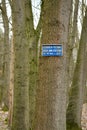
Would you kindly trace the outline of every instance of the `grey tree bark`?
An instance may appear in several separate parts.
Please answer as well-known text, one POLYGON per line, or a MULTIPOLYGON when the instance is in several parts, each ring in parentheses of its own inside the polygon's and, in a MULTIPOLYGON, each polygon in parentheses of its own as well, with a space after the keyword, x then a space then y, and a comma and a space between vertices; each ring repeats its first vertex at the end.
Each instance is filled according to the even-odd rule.
MULTIPOLYGON (((31 3, 31 0, 27 1, 29 0, 26 0, 26 9, 25 14, 27 19, 26 22, 26 26, 28 30, 27 34, 28 38, 29 50, 29 118, 30 116, 29 121, 29 126, 31 130, 33 119, 34 119, 35 103, 36 88, 37 72, 37 67, 38 57, 37 59, 38 55, 37 57, 38 53, 38 41, 40 32, 40 28, 39 23, 37 29, 35 30, 34 31, 33 18, 31 3)), ((11 7, 12 9, 12 1, 10 0, 9 1, 11 7)), ((10 113, 10 118, 12 114, 11 113, 11 112, 10 113)), ((10 107, 10 111, 13 109, 11 109, 10 107)), ((10 102, 12 102, 11 100, 10 102)))
POLYGON ((74 129, 80 130, 81 128, 81 119, 82 107, 84 99, 84 90, 86 83, 86 79, 85 72, 86 68, 83 67, 86 67, 85 62, 86 53, 86 49, 87 45, 86 46, 87 40, 87 36, 86 38, 87 32, 87 8, 86 10, 86 14, 84 18, 82 30, 80 42, 78 54, 76 66, 74 74, 71 88, 69 100, 69 103, 67 111, 67 129, 70 130, 73 128, 74 129))
POLYGON ((13 113, 12 126, 12 130, 29 130, 29 36, 30 32, 29 31, 28 24, 30 23, 30 19, 31 19, 28 14, 30 13, 28 12, 27 11, 27 7, 29 3, 29 1, 25 0, 17 1, 19 0, 13 0, 12 3, 12 8, 13 26, 13 33, 14 51, 14 90, 13 107, 13 113))
POLYGON ((79 37, 78 39, 78 25, 77 27, 78 19, 78 14, 79 4, 79 0, 76 0, 75 2, 75 6, 74 13, 73 11, 71 12, 75 14, 74 15, 71 19, 73 19, 72 22, 72 27, 70 27, 71 29, 71 35, 69 39, 69 77, 70 83, 68 84, 71 84, 74 72, 75 67, 75 63, 74 59, 73 52, 75 48, 78 50, 79 39, 78 41, 79 37))

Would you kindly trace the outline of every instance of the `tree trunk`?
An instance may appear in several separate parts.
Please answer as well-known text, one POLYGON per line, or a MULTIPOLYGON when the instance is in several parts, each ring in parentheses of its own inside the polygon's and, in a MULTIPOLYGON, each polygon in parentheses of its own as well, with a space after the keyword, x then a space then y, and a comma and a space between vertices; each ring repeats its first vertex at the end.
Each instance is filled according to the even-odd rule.
POLYGON ((71 36, 69 42, 69 47, 70 45, 69 52, 69 76, 70 84, 71 84, 73 77, 75 67, 75 63, 73 53, 74 49, 78 48, 76 47, 78 44, 78 39, 77 41, 78 37, 78 29, 77 25, 78 19, 78 12, 79 4, 79 0, 76 0, 75 3, 75 7, 74 11, 73 22, 72 28, 71 31, 72 29, 71 36))
POLYGON ((67 111, 67 129, 70 130, 73 128, 73 129, 77 128, 75 129, 78 130, 81 128, 81 117, 82 109, 84 93, 85 82, 86 76, 84 79, 85 72, 85 68, 83 67, 86 67, 85 62, 86 49, 87 37, 86 39, 87 31, 87 11, 86 9, 86 13, 83 23, 83 25, 81 37, 79 48, 77 60, 76 66, 74 74, 71 88, 69 100, 69 103, 67 111))
POLYGON ((43 10, 42 15, 43 13, 42 20, 42 38, 41 45, 44 44, 62 44, 63 46, 63 50, 64 52, 63 57, 42 57, 41 53, 40 55, 39 64, 39 76, 37 92, 36 101, 36 115, 33 129, 36 130, 66 130, 66 97, 67 81, 66 77, 67 73, 66 68, 67 67, 66 58, 67 40, 68 36, 69 18, 70 14, 71 2, 70 0, 65 1, 61 0, 62 1, 55 0, 57 1, 52 1, 44 0, 42 4, 43 4, 43 10))
POLYGON ((1 29, 0 32, 0 107, 2 105, 3 93, 3 63, 4 49, 4 39, 3 36, 4 38, 3 34, 4 35, 1 29))
POLYGON ((28 6, 27 0, 23 0, 19 1, 17 0, 13 0, 12 3, 12 8, 13 26, 13 32, 14 50, 14 90, 13 107, 13 113, 12 126, 12 130, 29 130, 29 30, 28 25, 30 22, 30 17, 26 16, 30 13, 28 12, 26 12, 27 4, 28 6), (27 21, 29 22, 27 25, 27 21))
POLYGON ((29 80, 29 104, 30 116, 30 120, 29 125, 30 123, 30 129, 32 129, 32 125, 34 120, 35 114, 35 110, 36 98, 36 94, 37 82, 38 68, 39 56, 38 52, 39 50, 39 46, 38 46, 40 38, 41 28, 41 16, 36 30, 34 30, 30 45, 30 49, 29 47, 30 51, 29 49, 30 55, 29 59, 30 63, 29 61, 30 65, 29 80))
POLYGON ((38 41, 36 43, 36 37, 33 37, 32 43, 32 47, 30 47, 29 53, 30 51, 29 63, 30 67, 29 76, 29 103, 30 117, 30 128, 32 128, 32 123, 34 119, 35 113, 35 106, 36 98, 35 100, 36 94, 37 80, 37 68, 38 64, 37 66, 38 60, 37 62, 38 58, 36 57, 38 57, 37 53, 38 49, 37 47, 38 43, 37 45, 38 41))
POLYGON ((8 122, 9 127, 13 126, 12 125, 12 121, 13 109, 13 96, 14 82, 14 51, 13 38, 11 39, 10 52, 10 80, 9 93, 9 109, 8 122))
POLYGON ((7 13, 6 8, 6 1, 4 0, 2 0, 2 15, 4 27, 4 82, 3 97, 3 101, 5 106, 8 107, 9 107, 9 102, 8 93, 9 89, 10 77, 10 51, 9 46, 10 48, 9 44, 10 46, 9 41, 9 25, 7 13))

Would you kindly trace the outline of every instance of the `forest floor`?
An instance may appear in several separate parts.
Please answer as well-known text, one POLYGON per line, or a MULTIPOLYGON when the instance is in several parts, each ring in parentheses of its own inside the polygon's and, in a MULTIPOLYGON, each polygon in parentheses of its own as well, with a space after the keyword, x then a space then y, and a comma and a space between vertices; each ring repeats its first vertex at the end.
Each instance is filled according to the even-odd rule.
POLYGON ((8 130, 7 120, 8 116, 8 112, 1 111, 3 110, 0 108, 0 130, 8 130))
MULTIPOLYGON (((0 130, 8 130, 7 120, 8 116, 8 112, 1 111, 3 110, 0 108, 0 130)), ((87 104, 84 104, 83 106, 82 117, 82 121, 81 122, 82 126, 82 130, 87 130, 87 104)))

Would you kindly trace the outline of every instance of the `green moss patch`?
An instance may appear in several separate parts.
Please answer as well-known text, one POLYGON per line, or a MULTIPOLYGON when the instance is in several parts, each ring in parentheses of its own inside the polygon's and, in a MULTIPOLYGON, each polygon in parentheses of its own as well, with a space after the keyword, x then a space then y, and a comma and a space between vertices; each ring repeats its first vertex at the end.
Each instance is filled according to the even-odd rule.
POLYGON ((82 130, 81 127, 80 129, 76 123, 70 123, 72 124, 67 124, 67 129, 65 130, 82 130))

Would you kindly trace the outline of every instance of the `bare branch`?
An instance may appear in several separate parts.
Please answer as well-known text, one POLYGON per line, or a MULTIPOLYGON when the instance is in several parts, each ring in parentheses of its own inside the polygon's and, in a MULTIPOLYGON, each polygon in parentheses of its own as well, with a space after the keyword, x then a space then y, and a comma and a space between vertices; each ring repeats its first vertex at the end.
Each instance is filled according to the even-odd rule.
POLYGON ((33 5, 31 6, 35 8, 35 9, 39 10, 41 9, 33 5))

